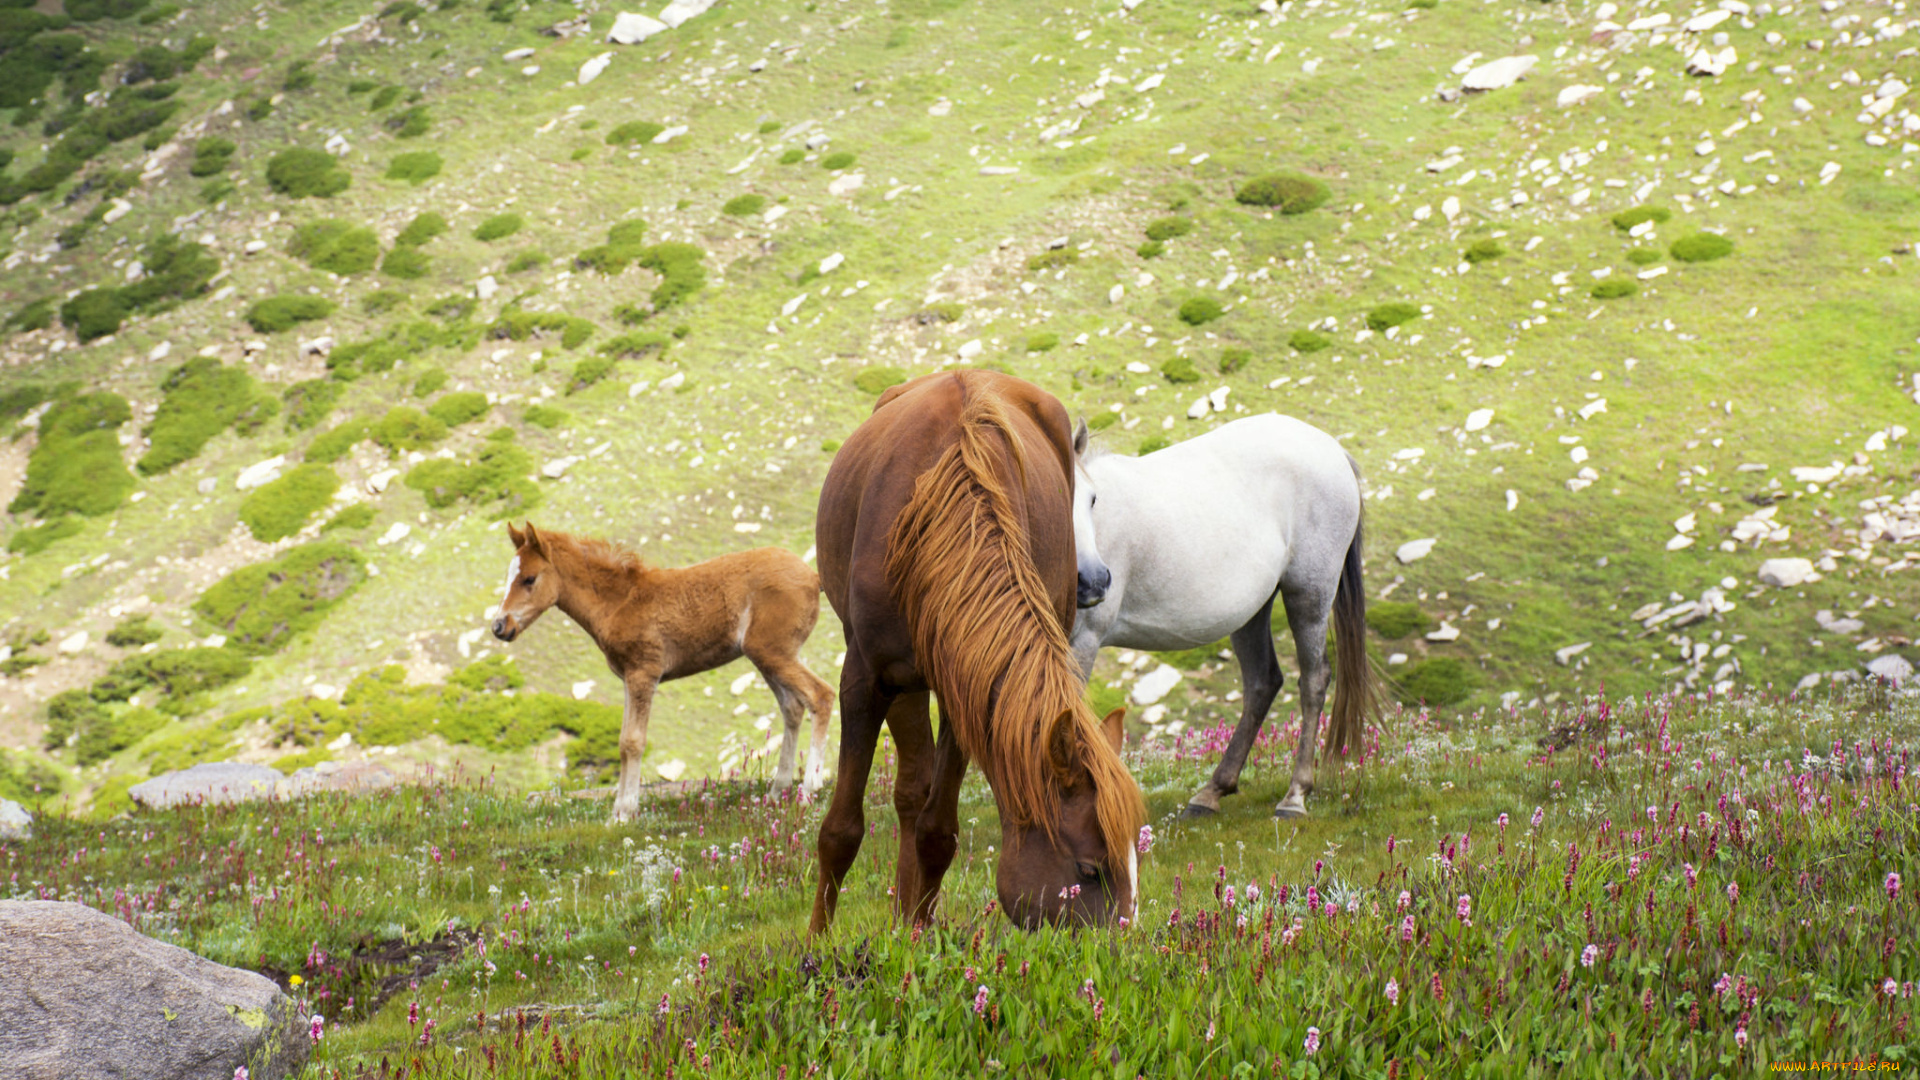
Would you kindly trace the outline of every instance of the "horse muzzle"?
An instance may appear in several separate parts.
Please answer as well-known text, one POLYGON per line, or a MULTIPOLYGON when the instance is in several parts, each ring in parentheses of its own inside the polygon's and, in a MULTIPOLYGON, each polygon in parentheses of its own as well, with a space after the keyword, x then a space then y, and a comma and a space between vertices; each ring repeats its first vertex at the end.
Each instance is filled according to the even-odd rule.
POLYGON ((1111 572, 1106 566, 1100 566, 1090 574, 1086 572, 1080 572, 1077 576, 1076 603, 1081 610, 1096 607, 1104 601, 1111 583, 1111 572))
POLYGON ((510 627, 506 619, 502 617, 495 620, 492 625, 492 631, 495 637, 504 642, 512 642, 519 632, 518 627, 510 627))

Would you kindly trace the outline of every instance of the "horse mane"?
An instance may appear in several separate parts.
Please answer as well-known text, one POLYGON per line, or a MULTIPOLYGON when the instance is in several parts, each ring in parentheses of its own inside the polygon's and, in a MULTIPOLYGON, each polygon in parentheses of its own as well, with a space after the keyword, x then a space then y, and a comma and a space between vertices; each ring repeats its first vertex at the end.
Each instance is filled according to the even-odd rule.
POLYGON ((1137 785, 1101 731, 1084 694, 1069 642, 1030 554, 1028 531, 1014 507, 996 450, 1002 440, 1021 479, 1029 464, 1000 396, 986 389, 963 385, 967 397, 959 422, 959 439, 917 480, 913 495, 894 522, 887 543, 887 574, 911 634, 916 658, 942 703, 942 723, 951 722, 968 758, 980 764, 1016 825, 1039 825, 1052 839, 1060 803, 1050 746, 1053 723, 1062 712, 1069 713, 1095 787, 1097 813, 1111 866, 1124 866, 1146 813, 1137 785))
POLYGON ((606 539, 585 537, 554 531, 541 531, 539 535, 547 551, 548 560, 558 566, 564 556, 568 564, 564 571, 596 593, 625 593, 636 579, 653 569, 638 553, 625 546, 606 539))

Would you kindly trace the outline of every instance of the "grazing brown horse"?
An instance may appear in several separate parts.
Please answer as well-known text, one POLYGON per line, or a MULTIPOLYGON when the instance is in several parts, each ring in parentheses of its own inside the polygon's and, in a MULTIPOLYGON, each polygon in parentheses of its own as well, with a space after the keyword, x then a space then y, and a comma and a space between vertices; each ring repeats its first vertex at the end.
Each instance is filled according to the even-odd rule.
POLYGON ((838 452, 823 488, 815 527, 821 575, 830 602, 845 628, 839 780, 819 834, 820 874, 810 932, 823 932, 834 913, 842 881, 865 836, 863 797, 883 719, 900 754, 893 800, 900 822, 895 911, 917 922, 930 919, 941 881, 957 850, 959 786, 969 759, 982 767, 998 805, 1002 831, 996 887, 1009 919, 1028 929, 1047 923, 1108 923, 1136 912, 1134 843, 1145 814, 1139 790, 1119 757, 1122 711, 1099 721, 1087 704, 1068 638, 1076 597, 1071 433, 1067 413, 1055 398, 1029 383, 988 371, 930 374, 889 390, 838 452), (936 743, 929 715, 929 692, 939 699, 941 721, 936 743))
POLYGON ((658 683, 705 672, 746 655, 773 690, 785 723, 780 762, 773 779, 778 787, 792 784, 801 717, 810 710, 814 719, 804 787, 809 792, 819 789, 833 696, 831 688, 802 664, 798 654, 819 616, 819 576, 799 558, 775 547, 727 554, 685 568, 653 568, 632 552, 603 541, 538 530, 529 522, 524 532, 507 525, 514 552, 499 616, 491 626, 496 637, 510 643, 550 607, 557 606, 589 633, 626 689, 626 710, 620 739, 621 771, 611 816, 615 822, 631 820, 637 813, 641 783, 639 761, 644 748, 652 698, 658 683))

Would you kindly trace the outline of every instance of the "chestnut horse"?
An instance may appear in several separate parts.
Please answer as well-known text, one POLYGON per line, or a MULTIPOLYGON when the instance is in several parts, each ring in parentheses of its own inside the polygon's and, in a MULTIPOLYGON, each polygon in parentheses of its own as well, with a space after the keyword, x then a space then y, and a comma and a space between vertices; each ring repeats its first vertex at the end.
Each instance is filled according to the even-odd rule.
POLYGON ((711 670, 746 655, 773 690, 784 721, 784 738, 774 783, 782 787, 792 784, 802 715, 811 710, 813 722, 804 789, 812 793, 823 783, 824 751, 833 701, 832 688, 803 665, 798 654, 818 620, 819 576, 799 558, 775 547, 728 554, 684 568, 651 567, 632 552, 603 541, 538 530, 529 522, 524 532, 507 525, 514 552, 499 616, 491 626, 496 637, 510 643, 550 607, 557 606, 589 634, 626 690, 626 709, 620 738, 621 770, 611 815, 615 822, 631 820, 637 813, 641 781, 639 761, 644 748, 652 698, 658 683, 711 670))
POLYGON ((824 484, 815 528, 824 591, 845 628, 839 779, 819 835, 820 875, 809 932, 822 933, 833 917, 842 881, 867 832, 863 812, 866 785, 883 719, 900 755, 893 799, 900 823, 894 908, 915 923, 930 919, 944 874, 958 849, 958 790, 969 759, 982 767, 998 806, 1002 836, 997 868, 997 891, 1010 920, 1030 930, 1044 923, 1108 923, 1137 912, 1135 839, 1146 815, 1139 790, 1119 757, 1122 710, 1099 721, 1087 704, 1068 636, 1076 600, 1071 429, 1061 402, 1031 384, 984 370, 931 374, 890 389, 838 452, 824 484), (939 700, 941 722, 936 742, 929 715, 929 692, 939 700))

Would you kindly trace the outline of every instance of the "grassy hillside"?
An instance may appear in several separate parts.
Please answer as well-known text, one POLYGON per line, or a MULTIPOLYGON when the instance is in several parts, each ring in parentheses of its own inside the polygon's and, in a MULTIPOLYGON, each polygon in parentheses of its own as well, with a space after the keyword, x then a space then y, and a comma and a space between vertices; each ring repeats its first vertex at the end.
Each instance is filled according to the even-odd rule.
MULTIPOLYGON (((952 364, 993 365, 1043 384, 1127 453, 1191 437, 1244 412, 1278 408, 1341 435, 1368 477, 1368 592, 1393 608, 1377 652, 1408 698, 1469 710, 1583 693, 1794 685, 1910 649, 1909 528, 1916 218, 1909 23, 1885 4, 1763 5, 1687 33, 1693 11, 1654 5, 1289 3, 1272 13, 1161 2, 1043 11, 1006 3, 726 4, 637 46, 604 44, 615 10, 498 2, 366 7, 307 0, 281 6, 111 4, 58 17, 10 7, 5 256, 2 484, 10 504, 0 595, 10 653, 0 685, 0 738, 79 789, 203 755, 313 760, 341 752, 286 737, 242 711, 329 697, 391 663, 423 683, 497 652, 482 631, 507 553, 501 517, 617 537, 670 564, 764 543, 808 551, 814 496, 835 447, 890 380, 952 364), (248 649, 249 667, 78 773, 75 748, 45 749, 50 699, 87 688, 138 651, 242 644, 204 601, 225 577, 322 541, 350 551, 357 581, 272 601, 287 631, 248 649), (1508 55, 1538 58, 1517 85, 1462 93, 1472 67, 1508 55), (1819 580, 1783 590, 1755 575, 1774 556, 1814 560, 1819 580), (159 638, 120 647, 107 635, 132 614, 159 638), (1720 75, 1689 75, 1689 57, 1736 52, 1720 75), (1424 537, 1432 554, 1403 565, 1394 551, 1424 537)), ((763 748, 775 709, 763 686, 733 695, 731 669, 666 688, 649 762, 718 771, 763 748)), ((619 692, 583 634, 554 621, 510 649, 530 689, 614 707, 619 692)), ((1184 655, 1160 735, 1227 716, 1236 673, 1203 650, 1184 655)), ((570 744, 564 728, 539 762, 389 726, 409 756, 550 776, 570 744)), ((1096 693, 1117 698, 1143 662, 1127 656, 1096 675, 1096 693)), ((840 644, 829 617, 806 655, 830 679, 840 644)), ((140 703, 93 693, 113 725, 140 703)))

